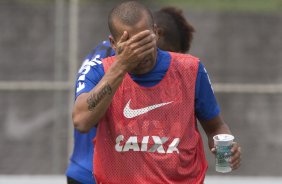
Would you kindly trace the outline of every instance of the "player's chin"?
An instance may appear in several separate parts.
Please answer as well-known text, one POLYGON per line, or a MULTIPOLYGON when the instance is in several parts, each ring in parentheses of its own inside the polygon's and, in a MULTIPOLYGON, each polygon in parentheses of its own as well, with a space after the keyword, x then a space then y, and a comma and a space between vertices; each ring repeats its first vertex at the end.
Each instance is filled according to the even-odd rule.
POLYGON ((142 60, 136 67, 136 68, 132 70, 132 73, 137 75, 141 75, 149 72, 150 70, 151 72, 152 66, 151 68, 152 64, 152 60, 148 59, 144 60, 142 60))

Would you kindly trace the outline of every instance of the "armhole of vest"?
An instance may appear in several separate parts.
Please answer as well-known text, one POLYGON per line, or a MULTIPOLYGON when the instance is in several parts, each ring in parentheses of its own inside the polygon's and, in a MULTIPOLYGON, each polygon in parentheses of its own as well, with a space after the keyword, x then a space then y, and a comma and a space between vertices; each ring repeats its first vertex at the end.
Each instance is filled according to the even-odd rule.
POLYGON ((171 52, 168 51, 169 55, 170 55, 171 63, 172 64, 173 64, 177 53, 171 52))
MULTIPOLYGON (((192 62, 193 62, 193 64, 195 68, 195 79, 194 77, 195 84, 196 86, 196 82, 198 74, 200 62, 200 59, 194 56, 189 54, 185 54, 185 55, 183 58, 185 57, 186 58, 192 62)), ((183 64, 184 63, 187 62, 182 60, 183 64)), ((176 53, 176 57, 177 55, 179 53, 176 53)), ((179 54, 181 55, 183 54, 179 54)))
POLYGON ((195 58, 195 63, 196 61, 195 67, 196 65, 195 77, 194 82, 195 80, 194 84, 195 82, 195 93, 196 91, 196 85, 198 76, 200 63, 200 59, 196 57, 195 58))
MULTIPOLYGON (((171 62, 174 62, 175 58, 179 56, 183 58, 185 57, 186 58, 192 60, 193 64, 195 61, 195 65, 193 65, 197 68, 195 68, 196 72, 195 77, 195 83, 196 83, 198 72, 200 63, 200 59, 192 55, 188 54, 183 54, 172 52, 167 52, 169 53, 171 58, 171 62)), ((187 61, 180 61, 185 63, 187 61)))
POLYGON ((197 67, 196 69, 197 71, 198 74, 200 63, 200 59, 198 58, 196 58, 196 63, 197 65, 196 64, 197 67))

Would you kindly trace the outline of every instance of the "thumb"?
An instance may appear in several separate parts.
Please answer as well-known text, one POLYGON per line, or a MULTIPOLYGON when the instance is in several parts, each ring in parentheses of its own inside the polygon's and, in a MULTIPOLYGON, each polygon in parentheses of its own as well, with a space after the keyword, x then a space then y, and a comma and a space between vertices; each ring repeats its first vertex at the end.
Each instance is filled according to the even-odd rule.
POLYGON ((216 149, 215 148, 211 148, 211 151, 214 155, 216 153, 216 149))

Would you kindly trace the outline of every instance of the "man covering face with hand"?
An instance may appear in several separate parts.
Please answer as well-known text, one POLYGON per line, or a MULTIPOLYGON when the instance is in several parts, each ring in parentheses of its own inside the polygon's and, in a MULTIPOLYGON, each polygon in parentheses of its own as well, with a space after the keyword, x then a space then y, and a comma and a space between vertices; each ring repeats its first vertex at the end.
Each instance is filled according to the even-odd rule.
MULTIPOLYGON (((205 70, 197 57, 190 55, 180 54, 159 50, 156 44, 158 36, 150 11, 143 5, 135 1, 129 1, 119 5, 112 10, 109 16, 109 27, 112 35, 110 39, 112 47, 116 52, 116 56, 105 59, 101 62, 105 72, 101 78, 91 80, 94 85, 91 91, 80 94, 76 100, 73 112, 73 119, 74 125, 80 132, 88 132, 94 125, 98 127, 95 143, 94 168, 94 173, 97 183, 203 183, 207 166, 201 137, 196 126, 196 118, 199 119, 207 135, 210 148, 214 148, 212 136, 221 133, 231 133, 227 125, 223 122, 205 70), (201 89, 202 84, 208 85, 209 89, 201 89), (199 98, 203 92, 209 94, 203 98, 199 98), (203 104, 210 104, 209 108, 202 108, 203 104), (202 72, 207 77, 200 78, 202 72), (204 82, 199 85, 199 81, 204 82)), ((232 148, 233 155, 230 163, 233 169, 238 168, 240 163, 240 148, 236 142, 232 148)))

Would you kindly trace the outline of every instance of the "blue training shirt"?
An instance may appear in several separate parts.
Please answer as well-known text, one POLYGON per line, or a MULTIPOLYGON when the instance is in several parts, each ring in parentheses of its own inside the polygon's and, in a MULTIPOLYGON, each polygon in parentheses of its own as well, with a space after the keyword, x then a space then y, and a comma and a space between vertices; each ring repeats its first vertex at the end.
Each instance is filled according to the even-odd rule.
MULTIPOLYGON (((66 176, 76 180, 84 184, 95 184, 95 180, 94 180, 92 172, 93 166, 93 149, 94 149, 92 141, 96 134, 96 129, 94 126, 87 134, 81 133, 75 129, 74 132, 74 146, 72 155, 70 159, 70 162, 66 171, 66 176)), ((78 79, 81 75, 83 68, 87 67, 89 62, 93 61, 96 58, 105 58, 111 56, 115 54, 114 50, 110 47, 110 43, 107 41, 105 41, 100 44, 87 56, 82 65, 78 73, 77 78, 76 85, 77 87, 78 79)))
MULTIPOLYGON (((93 178, 92 173, 93 149, 92 139, 96 136, 96 129, 92 128, 90 132, 86 134, 81 134, 77 131, 75 131, 75 142, 74 151, 66 175, 83 183, 89 183, 87 178, 93 178), (71 172, 74 167, 77 172, 71 172), (84 177, 77 173, 84 173, 84 177), (83 178, 85 180, 78 180, 83 178)), ((89 92, 95 87, 105 74, 103 65, 101 60, 109 56, 113 56, 114 52, 110 46, 109 42, 105 41, 102 44, 98 45, 90 55, 86 59, 80 69, 76 85, 76 99, 80 94, 89 92)), ((199 120, 206 121, 216 117, 220 112, 219 106, 214 95, 207 71, 202 63, 200 62, 196 81, 195 96, 195 106, 196 116, 199 120)), ((162 80, 171 62, 171 58, 168 52, 158 49, 157 62, 153 69, 147 74, 135 76, 136 75, 130 75, 133 80, 141 86, 150 87, 155 85, 162 80)))

